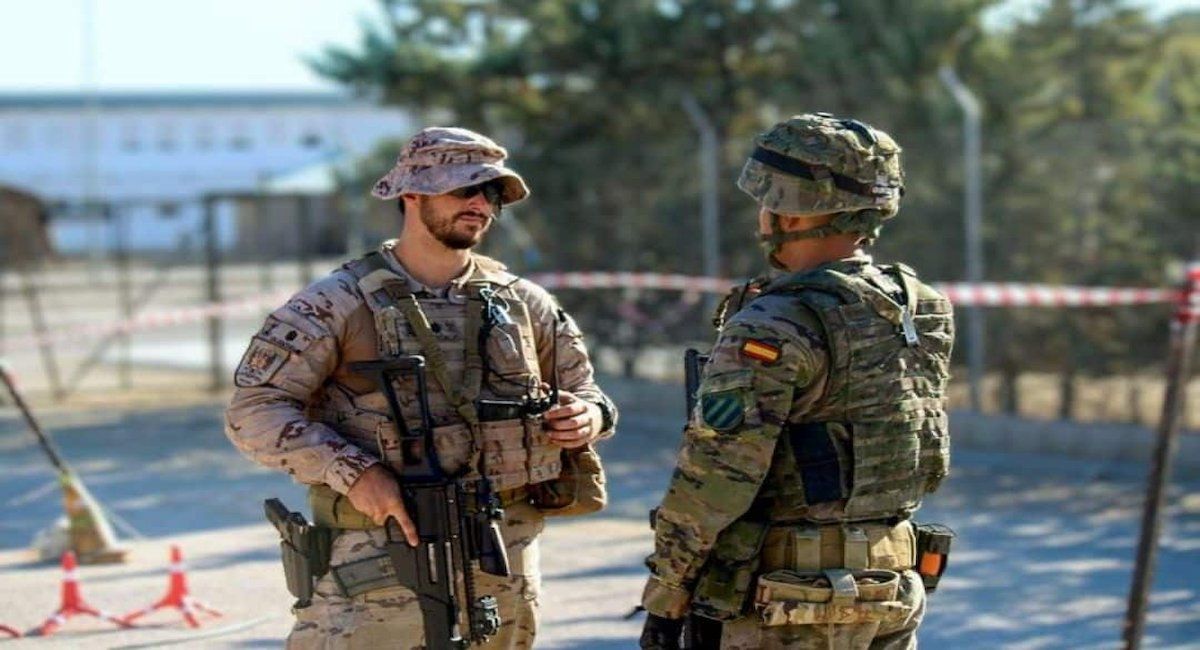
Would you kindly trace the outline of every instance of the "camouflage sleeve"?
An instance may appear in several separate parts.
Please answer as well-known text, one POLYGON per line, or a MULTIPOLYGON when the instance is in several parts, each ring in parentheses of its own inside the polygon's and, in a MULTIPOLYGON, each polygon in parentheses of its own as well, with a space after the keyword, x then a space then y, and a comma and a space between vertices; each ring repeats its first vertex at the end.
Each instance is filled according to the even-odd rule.
POLYGON ((334 370, 339 360, 339 340, 344 334, 347 315, 357 303, 358 295, 350 284, 336 274, 303 290, 270 315, 252 340, 235 373, 235 391, 226 412, 225 434, 243 454, 259 464, 285 471, 299 482, 307 484, 327 484, 344 495, 366 468, 378 462, 374 456, 351 444, 327 425, 306 418, 306 406, 334 370))
POLYGON ((797 387, 810 385, 820 372, 820 349, 802 327, 763 317, 745 317, 745 311, 732 319, 719 336, 698 391, 697 407, 686 428, 675 471, 655 520, 655 550, 648 562, 652 573, 643 596, 643 605, 650 613, 676 619, 686 614, 695 582, 720 533, 749 510, 770 467, 780 431, 791 412, 797 387))
POLYGON ((570 391, 582 399, 599 405, 605 413, 607 428, 599 435, 601 439, 609 437, 613 434, 617 420, 617 408, 610 398, 600 389, 595 380, 594 369, 589 357, 582 333, 575 320, 562 309, 554 298, 544 289, 523 279, 518 286, 529 309, 539 358, 539 366, 543 377, 551 377, 557 355, 557 370, 560 389, 570 391), (557 337, 553 336, 557 327, 557 337))

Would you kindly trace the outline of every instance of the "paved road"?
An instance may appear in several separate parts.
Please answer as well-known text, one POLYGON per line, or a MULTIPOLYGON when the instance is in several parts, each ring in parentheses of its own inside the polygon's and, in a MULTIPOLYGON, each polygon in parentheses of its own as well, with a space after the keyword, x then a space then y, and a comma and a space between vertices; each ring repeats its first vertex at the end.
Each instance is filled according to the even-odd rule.
MULTIPOLYGON (((167 546, 177 542, 190 560, 192 593, 227 613, 198 631, 187 630, 165 612, 150 620, 156 627, 121 632, 87 620, 72 621, 59 636, 5 643, 5 648, 125 647, 186 641, 189 647, 247 648, 279 646, 289 624, 273 531, 260 521, 261 498, 277 494, 293 505, 303 502, 300 488, 239 458, 221 434, 219 404, 199 407, 136 412, 94 411, 45 417, 65 454, 98 499, 146 538, 134 541, 129 565, 82 568, 84 595, 103 608, 122 612, 149 604, 165 590, 167 546)), ((951 524, 960 534, 943 588, 935 595, 920 639, 924 648, 1116 648, 1136 539, 1143 467, 1027 455, 957 451, 953 479, 922 509, 922 519, 951 524)), ((645 577, 641 562, 652 544, 644 512, 659 499, 668 477, 679 431, 677 389, 642 383, 609 382, 624 410, 621 434, 603 447, 614 501, 604 516, 551 522, 543 543, 543 624, 539 648, 632 648, 641 621, 620 618, 636 601, 645 577)), ((29 539, 60 513, 57 491, 48 464, 12 412, 0 410, 0 497, 6 516, 0 526, 0 623, 24 629, 35 625, 57 606, 58 568, 29 563, 29 539)), ((1197 647, 1200 632, 1200 482, 1175 483, 1159 565, 1146 647, 1197 647)))

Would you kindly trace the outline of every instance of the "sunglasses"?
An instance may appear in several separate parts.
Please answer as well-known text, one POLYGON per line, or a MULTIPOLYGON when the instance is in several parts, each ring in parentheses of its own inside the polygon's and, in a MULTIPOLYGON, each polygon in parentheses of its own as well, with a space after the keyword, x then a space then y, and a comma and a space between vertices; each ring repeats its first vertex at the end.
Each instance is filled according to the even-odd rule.
POLYGON ((465 200, 470 199, 481 193, 487 202, 495 206, 500 206, 504 188, 503 182, 497 179, 494 179, 483 183, 455 189, 446 193, 456 198, 465 200))

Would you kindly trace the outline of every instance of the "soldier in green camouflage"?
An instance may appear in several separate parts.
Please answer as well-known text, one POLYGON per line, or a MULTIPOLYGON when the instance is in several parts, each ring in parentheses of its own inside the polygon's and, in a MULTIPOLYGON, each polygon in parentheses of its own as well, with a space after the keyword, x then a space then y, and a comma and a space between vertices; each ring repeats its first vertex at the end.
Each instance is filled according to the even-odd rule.
POLYGON ((885 133, 858 121, 820 113, 795 116, 759 135, 737 185, 759 204, 759 230, 770 264, 782 272, 761 285, 737 291, 720 316, 720 334, 707 363, 669 488, 655 518, 655 551, 647 561, 652 573, 642 597, 648 617, 641 639, 642 648, 676 648, 684 635, 694 648, 912 648, 925 610, 925 590, 916 571, 916 538, 910 516, 948 473, 949 447, 945 395, 954 327, 950 303, 903 265, 877 265, 863 250, 898 211, 903 184, 898 145, 885 133))

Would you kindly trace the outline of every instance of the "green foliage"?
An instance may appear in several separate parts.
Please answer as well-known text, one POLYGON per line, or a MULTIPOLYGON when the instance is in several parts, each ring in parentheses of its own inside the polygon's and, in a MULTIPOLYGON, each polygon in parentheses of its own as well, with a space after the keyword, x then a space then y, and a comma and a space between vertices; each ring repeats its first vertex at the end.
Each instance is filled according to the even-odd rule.
MULTIPOLYGON (((901 215, 885 230, 877 251, 881 258, 913 260, 932 279, 953 280, 962 277, 961 112, 937 77, 940 65, 953 64, 984 106, 986 274, 996 280, 1090 284, 1163 284, 1169 266, 1197 253, 1196 211, 1200 173, 1200 15, 1182 14, 1158 23, 1118 0, 1049 0, 1030 18, 983 30, 983 15, 994 0, 384 0, 386 24, 365 26, 356 48, 331 47, 311 62, 320 73, 359 91, 411 109, 435 121, 474 128, 494 136, 513 151, 512 164, 529 178, 534 196, 515 213, 533 234, 547 268, 693 271, 699 267, 699 136, 683 104, 693 100, 709 118, 719 138, 724 273, 749 276, 762 268, 753 237, 755 207, 732 185, 755 133, 787 114, 821 110, 858 117, 892 133, 905 148, 907 192, 901 215)), ((1104 364, 1136 364, 1157 358, 1162 316, 1116 312, 1065 318, 1058 314, 1020 312, 994 318, 1000 353, 1102 371, 1104 364), (1044 349, 1029 354, 1031 339, 1044 349)), ((667 309, 674 296, 652 297, 650 309, 667 309)))

